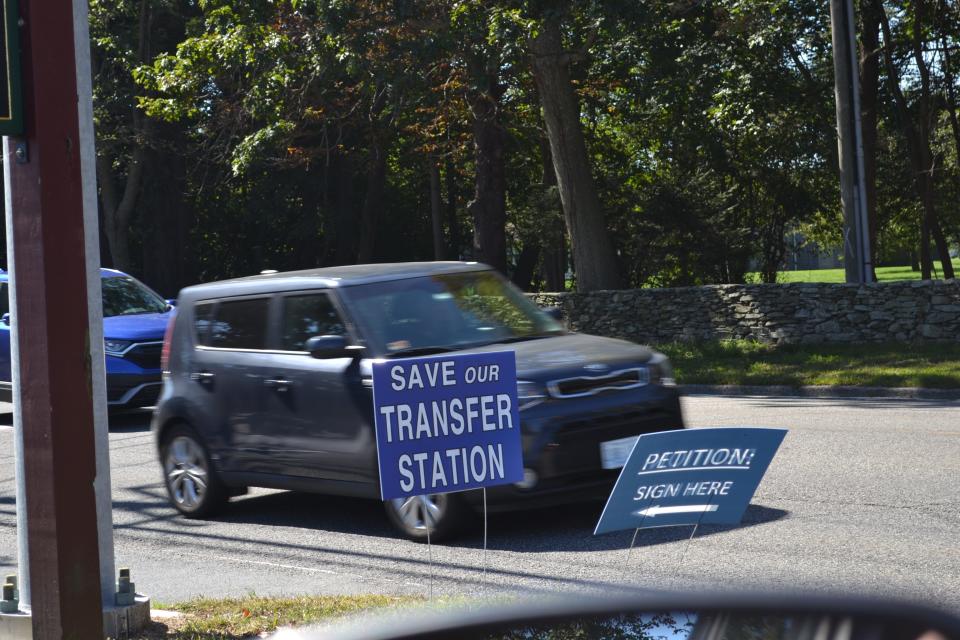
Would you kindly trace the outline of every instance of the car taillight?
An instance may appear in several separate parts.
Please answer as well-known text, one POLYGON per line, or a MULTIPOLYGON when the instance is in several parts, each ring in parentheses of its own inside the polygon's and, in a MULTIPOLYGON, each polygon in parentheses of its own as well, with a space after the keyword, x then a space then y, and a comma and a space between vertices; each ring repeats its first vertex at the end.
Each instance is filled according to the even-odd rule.
POLYGON ((168 372, 168 367, 172 336, 175 319, 175 313, 172 312, 166 328, 161 353, 161 368, 163 372, 168 372))

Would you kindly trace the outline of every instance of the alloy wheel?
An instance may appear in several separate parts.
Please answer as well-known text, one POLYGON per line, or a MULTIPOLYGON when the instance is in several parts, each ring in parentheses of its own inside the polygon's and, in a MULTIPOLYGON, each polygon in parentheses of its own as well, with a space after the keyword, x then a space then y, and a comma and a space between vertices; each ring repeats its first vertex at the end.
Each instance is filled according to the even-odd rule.
POLYGON ((164 467, 166 480, 172 496, 176 503, 187 510, 194 510, 202 503, 208 488, 209 476, 205 453, 201 445, 192 438, 185 436, 177 436, 170 443, 168 447, 164 467))
POLYGON ((413 496, 391 500, 393 508, 402 523, 409 529, 413 531, 425 531, 429 525, 430 532, 435 530, 438 522, 443 518, 447 508, 448 497, 443 493, 423 496, 413 496))

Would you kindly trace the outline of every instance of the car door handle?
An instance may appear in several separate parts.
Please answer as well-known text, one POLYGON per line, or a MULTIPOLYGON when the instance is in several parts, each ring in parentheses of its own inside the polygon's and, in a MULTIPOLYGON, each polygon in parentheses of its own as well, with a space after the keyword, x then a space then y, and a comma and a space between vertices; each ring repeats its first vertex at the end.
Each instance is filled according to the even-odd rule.
POLYGON ((212 384, 215 377, 214 373, 207 371, 201 371, 197 372, 193 372, 189 375, 191 380, 203 385, 208 385, 212 384))
POLYGON ((268 378, 263 381, 265 387, 274 389, 278 392, 284 392, 288 391, 291 385, 291 381, 283 378, 268 378))

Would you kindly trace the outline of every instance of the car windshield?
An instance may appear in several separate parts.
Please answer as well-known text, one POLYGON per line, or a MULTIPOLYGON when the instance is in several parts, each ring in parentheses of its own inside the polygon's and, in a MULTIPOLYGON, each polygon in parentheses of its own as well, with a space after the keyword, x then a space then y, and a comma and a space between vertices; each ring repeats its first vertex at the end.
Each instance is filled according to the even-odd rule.
POLYGON ((152 313, 164 313, 168 306, 165 300, 137 281, 128 277, 110 277, 101 279, 102 287, 103 315, 106 317, 152 313))
POLYGON ((491 270, 452 274, 439 274, 431 276, 346 287, 344 294, 363 329, 370 347, 380 354, 399 354, 425 349, 461 348, 507 341, 530 339, 565 332, 560 324, 541 311, 510 284, 491 270))

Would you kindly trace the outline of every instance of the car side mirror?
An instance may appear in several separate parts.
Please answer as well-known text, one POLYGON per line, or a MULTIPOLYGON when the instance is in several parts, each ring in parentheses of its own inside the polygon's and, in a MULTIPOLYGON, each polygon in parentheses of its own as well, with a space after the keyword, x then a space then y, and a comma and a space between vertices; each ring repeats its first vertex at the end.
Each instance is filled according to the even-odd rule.
POLYGON ((306 341, 306 349, 313 358, 322 359, 329 359, 349 357, 354 357, 362 353, 363 347, 355 345, 351 345, 346 337, 341 335, 325 335, 312 337, 306 341))
POLYGON ((3 314, 0 317, 0 323, 4 324, 8 326, 10 325, 10 313, 8 312, 3 314))
POLYGON ((176 307, 177 301, 176 299, 167 299, 166 302, 170 307, 176 307))

